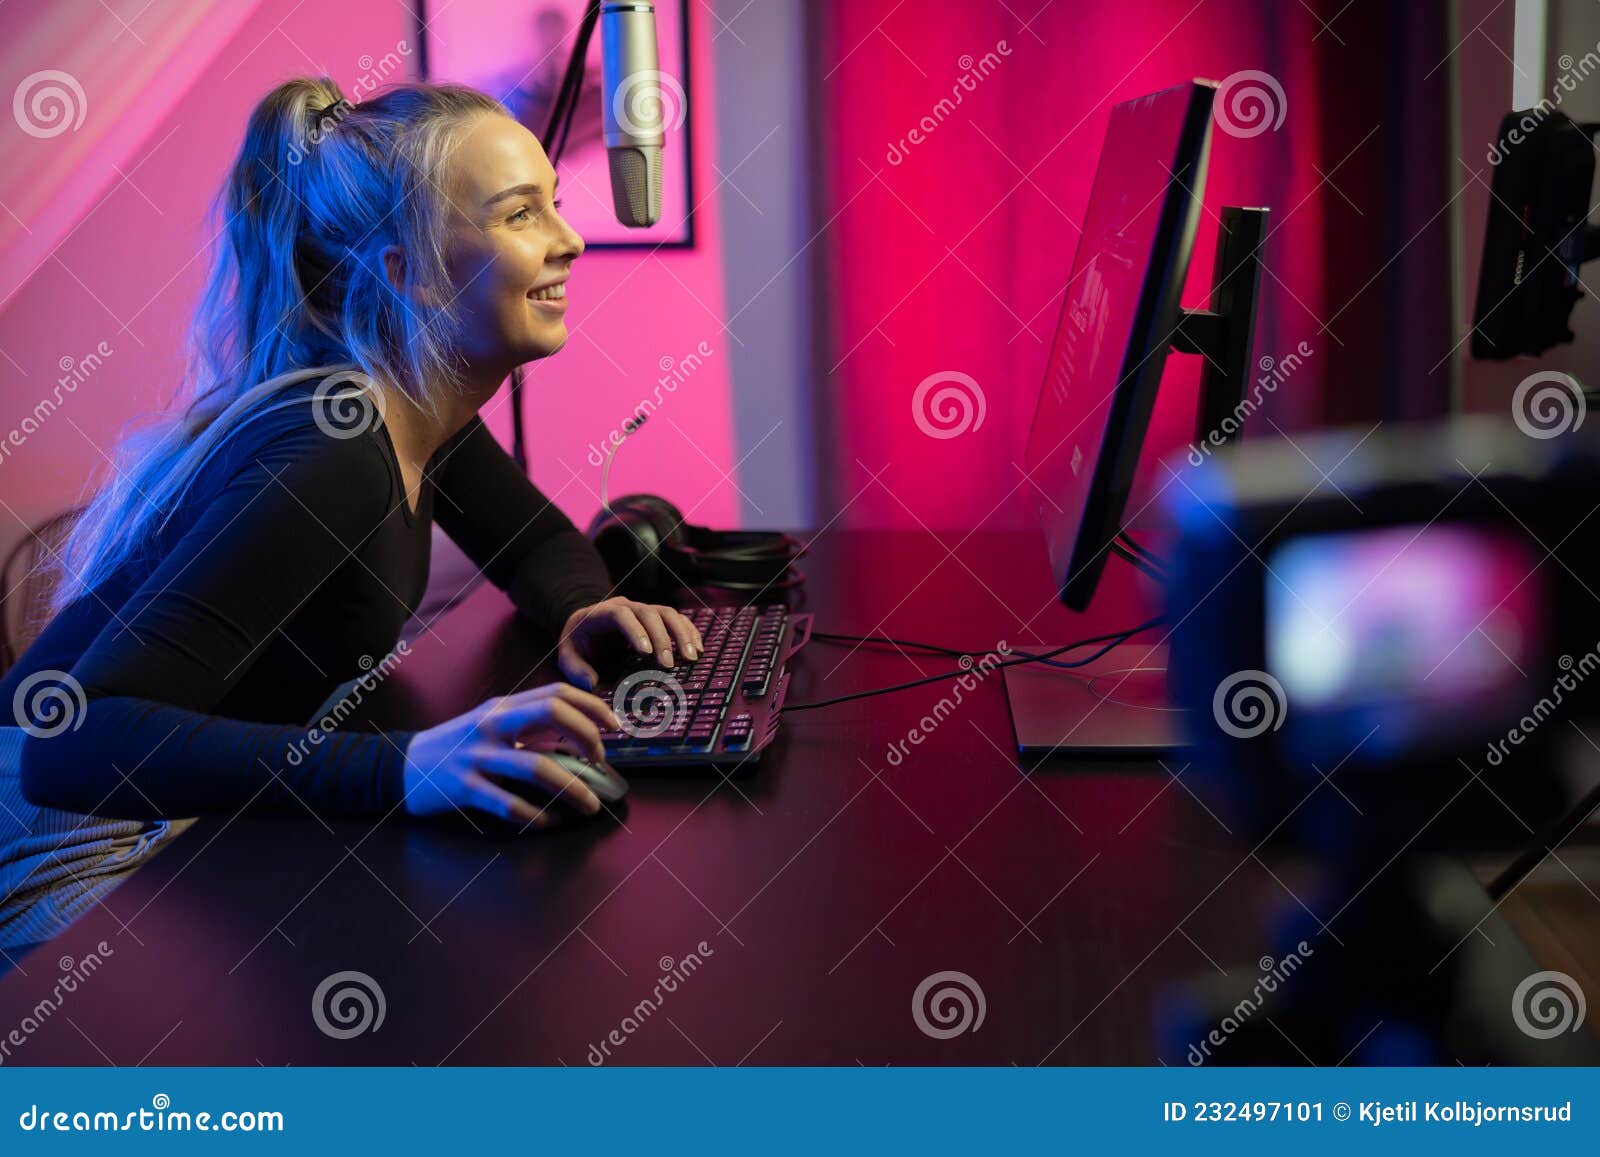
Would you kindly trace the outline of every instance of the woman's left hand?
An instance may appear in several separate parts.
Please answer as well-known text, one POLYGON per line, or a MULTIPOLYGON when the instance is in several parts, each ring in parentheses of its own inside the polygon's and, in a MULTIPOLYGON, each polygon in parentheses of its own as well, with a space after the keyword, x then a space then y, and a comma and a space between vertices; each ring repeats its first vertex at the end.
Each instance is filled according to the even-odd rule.
POLYGON ((563 627, 558 652, 558 664, 564 676, 575 685, 592 690, 600 681, 591 662, 604 654, 608 647, 614 648, 619 637, 626 645, 643 654, 654 653, 659 664, 666 669, 673 668, 675 649, 690 660, 697 658, 703 646, 701 634, 689 619, 671 607, 639 602, 618 596, 573 611, 563 627))

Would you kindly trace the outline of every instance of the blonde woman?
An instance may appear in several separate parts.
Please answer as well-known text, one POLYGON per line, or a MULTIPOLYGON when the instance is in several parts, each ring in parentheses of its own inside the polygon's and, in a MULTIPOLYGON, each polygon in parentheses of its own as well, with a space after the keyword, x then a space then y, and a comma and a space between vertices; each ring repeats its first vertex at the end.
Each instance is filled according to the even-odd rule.
POLYGON ((54 620, 0 684, 19 724, 0 741, 0 797, 29 811, 0 866, 0 887, 15 896, 58 882, 63 861, 80 882, 120 853, 157 844, 169 819, 250 806, 343 815, 436 814, 478 810, 536 829, 551 819, 536 801, 558 796, 585 813, 601 807, 591 789, 544 753, 558 746, 601 760, 600 728, 618 725, 607 702, 569 683, 531 689, 420 733, 336 731, 306 751, 306 721, 334 688, 392 649, 424 592, 434 520, 520 609, 559 640, 558 663, 570 682, 595 686, 593 662, 606 646, 632 645, 670 668, 675 652, 694 659, 701 641, 693 623, 670 608, 615 598, 592 544, 522 475, 478 416, 514 366, 556 353, 566 341, 566 284, 584 243, 560 216, 555 174, 538 141, 494 100, 465 86, 401 85, 352 107, 327 79, 295 79, 275 88, 254 109, 218 206, 226 224, 193 329, 185 408, 129 441, 62 552, 54 620), (81 691, 84 707, 66 728, 28 718, 52 678, 81 691), (29 861, 42 831, 71 828, 79 850, 51 849, 50 865, 29 861))

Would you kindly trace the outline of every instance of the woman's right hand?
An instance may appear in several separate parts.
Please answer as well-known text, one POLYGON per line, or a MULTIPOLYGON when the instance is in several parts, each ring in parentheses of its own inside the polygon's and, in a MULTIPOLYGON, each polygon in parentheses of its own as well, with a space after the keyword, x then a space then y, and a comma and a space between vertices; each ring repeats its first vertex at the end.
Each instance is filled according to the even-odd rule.
POLYGON ((404 806, 411 815, 429 816, 473 808, 511 822, 544 829, 554 821, 550 813, 489 779, 493 776, 531 784, 587 814, 598 813, 602 802, 585 784, 544 752, 514 747, 517 737, 532 732, 554 737, 559 744, 596 763, 605 760, 600 727, 618 728, 621 724, 605 700, 563 682, 489 700, 471 711, 414 736, 407 748, 404 775, 404 806))

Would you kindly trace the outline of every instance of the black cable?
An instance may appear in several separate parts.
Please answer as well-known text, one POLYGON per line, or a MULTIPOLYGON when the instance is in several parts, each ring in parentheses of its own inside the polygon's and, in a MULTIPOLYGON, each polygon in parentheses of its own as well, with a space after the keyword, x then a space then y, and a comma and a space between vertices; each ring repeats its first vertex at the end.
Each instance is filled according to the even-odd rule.
POLYGON ((1109 545, 1112 550, 1135 564, 1147 566, 1164 574, 1166 566, 1158 557, 1124 534, 1116 537, 1109 545))
MULTIPOLYGON (((783 713, 821 708, 855 700, 889 694, 934 682, 959 678, 971 669, 962 669, 954 672, 946 672, 903 683, 849 694, 825 700, 799 704, 786 705, 779 710, 783 713)), ((1090 664, 1132 637, 1161 624, 1164 620, 1158 617, 1116 634, 1113 639, 1091 655, 1083 659, 1056 665, 1066 667, 1081 667, 1090 664)), ((991 669, 1044 661, 1062 653, 1087 645, 1092 640, 1081 640, 1049 651, 1040 656, 1019 657, 993 664, 991 669)))
POLYGON ((1124 529, 1117 536, 1118 540, 1129 549, 1138 554, 1153 566, 1166 570, 1166 562, 1135 539, 1124 529))
MULTIPOLYGON (((588 47, 600 15, 600 0, 589 0, 575 37, 573 54, 569 59, 550 111, 542 141, 552 167, 556 166, 564 150, 581 91, 586 65, 588 47)), ((522 365, 512 368, 509 390, 512 450, 512 456, 518 467, 526 474, 527 468, 526 441, 522 402, 524 379, 522 365)))
MULTIPOLYGON (((863 636, 813 630, 810 636, 812 640, 827 643, 891 646, 901 649, 920 650, 947 657, 976 659, 991 652, 964 650, 933 644, 894 638, 879 634, 863 636)), ((1013 651, 1015 655, 1049 666, 1067 669, 1075 668, 1078 664, 1056 660, 1022 651, 1013 651)), ((1075 646, 1126 638, 1130 631, 1122 630, 1079 640, 1075 646)))
POLYGON ((547 121, 543 143, 553 167, 564 151, 581 91, 587 60, 587 50, 600 16, 600 0, 589 0, 575 36, 573 53, 570 57, 547 121))
POLYGON ((1117 539, 1113 539, 1109 546, 1110 551, 1159 583, 1165 583, 1166 579, 1164 572, 1142 558, 1124 545, 1117 539))
POLYGON ((1596 785, 1562 818, 1546 829, 1545 835, 1534 845, 1525 850, 1486 887, 1489 898, 1497 902, 1531 873, 1544 858, 1579 829, 1600 806, 1600 785, 1596 785))

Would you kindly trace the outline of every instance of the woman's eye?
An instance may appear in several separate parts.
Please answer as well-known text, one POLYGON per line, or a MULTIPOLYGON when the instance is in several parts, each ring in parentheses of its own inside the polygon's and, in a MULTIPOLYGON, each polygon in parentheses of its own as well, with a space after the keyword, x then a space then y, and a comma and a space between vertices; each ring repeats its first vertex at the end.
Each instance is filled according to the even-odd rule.
POLYGON ((510 220, 517 221, 520 219, 531 219, 531 212, 525 207, 520 209, 511 216, 510 220))

